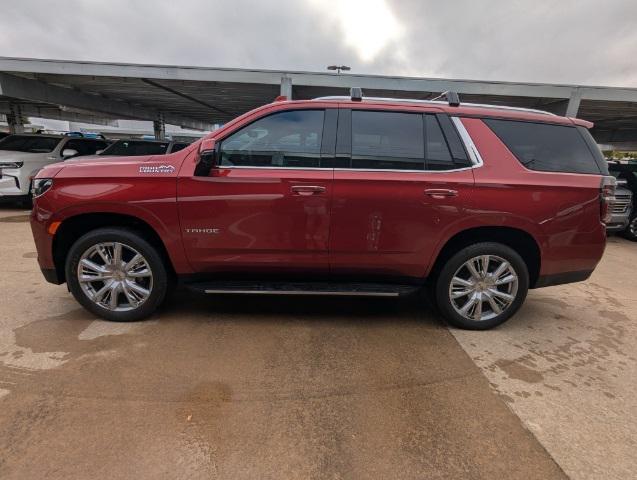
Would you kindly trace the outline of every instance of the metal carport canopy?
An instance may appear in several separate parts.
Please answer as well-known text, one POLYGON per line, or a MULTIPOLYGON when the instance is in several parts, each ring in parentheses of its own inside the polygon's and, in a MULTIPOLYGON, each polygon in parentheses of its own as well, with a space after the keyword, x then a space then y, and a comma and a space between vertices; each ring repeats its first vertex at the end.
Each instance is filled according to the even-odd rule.
POLYGON ((629 88, 409 77, 274 70, 239 69, 52 60, 0 57, 0 113, 11 113, 11 107, 18 107, 23 115, 76 120, 106 120, 120 118, 155 120, 162 118, 165 122, 189 128, 208 130, 216 123, 223 123, 282 94, 299 99, 346 93, 350 86, 359 86, 370 96, 430 98, 445 90, 456 90, 464 101, 536 108, 586 119, 596 123, 594 134, 603 142, 637 142, 637 89, 629 88))

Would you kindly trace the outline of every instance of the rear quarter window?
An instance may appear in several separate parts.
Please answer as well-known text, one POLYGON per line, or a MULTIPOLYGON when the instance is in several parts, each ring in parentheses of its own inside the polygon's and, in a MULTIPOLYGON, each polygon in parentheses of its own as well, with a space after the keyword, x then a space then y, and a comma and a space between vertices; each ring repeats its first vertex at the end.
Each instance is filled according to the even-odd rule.
POLYGON ((589 143, 584 135, 591 136, 585 129, 583 133, 575 126, 571 126, 496 119, 484 119, 485 122, 508 148, 522 165, 529 169, 538 171, 592 174, 602 174, 596 155, 601 153, 591 138, 589 143), (592 151, 589 145, 591 143, 597 151, 592 151))

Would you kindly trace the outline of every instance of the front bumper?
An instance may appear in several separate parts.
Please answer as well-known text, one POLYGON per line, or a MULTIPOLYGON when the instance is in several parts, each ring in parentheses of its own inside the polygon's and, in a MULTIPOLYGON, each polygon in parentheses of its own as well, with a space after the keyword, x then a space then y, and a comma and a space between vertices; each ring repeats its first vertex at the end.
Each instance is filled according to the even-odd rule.
POLYGON ((65 282, 64 281, 64 280, 60 278, 56 269, 54 268, 44 268, 40 267, 42 273, 46 281, 53 284, 59 285, 65 282))
POLYGON ((15 170, 3 170, 0 179, 0 197, 15 197, 27 195, 29 192, 29 182, 24 182, 20 174, 19 170, 15 170))
POLYGON ((609 232, 619 232, 625 230, 630 222, 630 217, 631 211, 629 210, 626 212, 621 214, 613 215, 610 220, 606 225, 606 230, 609 232))

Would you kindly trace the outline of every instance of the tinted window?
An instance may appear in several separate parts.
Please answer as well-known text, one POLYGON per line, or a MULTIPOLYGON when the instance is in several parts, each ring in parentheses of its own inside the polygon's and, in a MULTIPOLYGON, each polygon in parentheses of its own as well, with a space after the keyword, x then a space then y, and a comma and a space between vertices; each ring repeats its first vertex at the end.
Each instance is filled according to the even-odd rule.
POLYGON ((0 150, 5 150, 38 153, 48 153, 53 151, 60 141, 60 138, 29 136, 12 135, 3 139, 0 143, 0 150))
POLYGON ((169 143, 153 142, 134 140, 119 140, 103 151, 101 155, 112 156, 128 156, 151 155, 161 155, 166 154, 169 143))
POLYGON ((232 134, 222 142, 220 165, 225 166, 286 167, 320 167, 320 153, 324 116, 324 110, 296 110, 277 113, 260 119, 232 134))
POLYGON ((425 115, 426 129, 426 148, 427 170, 445 170, 457 168, 453 161, 449 148, 437 119, 434 115, 425 115))
POLYGON ((543 171, 600 174, 600 170, 594 157, 585 140, 576 127, 567 126, 503 120, 485 119, 485 122, 505 144, 521 163, 529 169, 543 171))
POLYGON ((97 151, 106 148, 106 143, 101 141, 89 140, 81 140, 77 139, 75 140, 70 140, 64 145, 63 149, 73 149, 78 151, 78 156, 89 155, 94 155, 97 151))
POLYGON ((421 114, 390 112, 380 112, 352 110, 352 168, 375 169, 393 169, 424 170, 424 139, 423 118, 421 114))

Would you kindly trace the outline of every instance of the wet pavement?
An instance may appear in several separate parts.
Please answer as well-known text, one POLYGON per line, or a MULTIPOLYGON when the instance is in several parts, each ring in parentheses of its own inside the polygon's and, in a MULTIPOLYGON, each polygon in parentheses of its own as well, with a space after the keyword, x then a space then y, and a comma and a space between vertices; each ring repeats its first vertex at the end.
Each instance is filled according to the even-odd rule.
MULTIPOLYGON (((260 478, 372 479, 445 478, 565 478, 563 467, 577 474, 576 466, 605 461, 556 445, 565 439, 585 448, 601 432, 598 417, 624 424, 612 447, 626 447, 634 422, 630 387, 619 385, 634 371, 634 331, 635 293, 614 305, 604 271, 587 284, 533 292, 520 316, 494 332, 468 333, 448 330, 416 298, 401 300, 374 299, 201 296, 179 290, 156 316, 145 322, 124 325, 98 320, 79 307, 64 287, 47 284, 38 270, 25 211, 0 207, 0 234, 2 238, 0 289, 0 479, 167 478, 260 478), (586 368, 578 362, 588 362, 599 380, 584 379, 571 386, 566 383, 586 368), (585 319, 595 309, 607 312, 595 325, 585 319), (584 426, 572 423, 586 416, 577 402, 595 419, 584 426), (586 299, 589 289, 600 304, 593 308, 586 299), (567 408, 558 402, 568 403, 575 416, 561 418, 567 408), (557 361, 553 372, 550 359, 559 353, 566 358, 557 361), (547 395, 552 386, 560 389, 555 397, 547 395), (579 343, 562 343, 569 336, 579 343)), ((608 260, 621 248, 637 258, 637 246, 618 240, 609 245, 608 260)))

